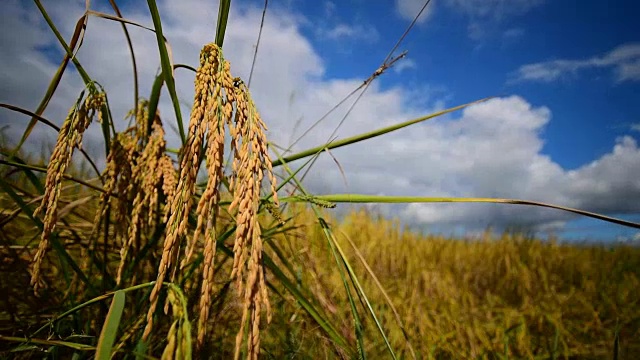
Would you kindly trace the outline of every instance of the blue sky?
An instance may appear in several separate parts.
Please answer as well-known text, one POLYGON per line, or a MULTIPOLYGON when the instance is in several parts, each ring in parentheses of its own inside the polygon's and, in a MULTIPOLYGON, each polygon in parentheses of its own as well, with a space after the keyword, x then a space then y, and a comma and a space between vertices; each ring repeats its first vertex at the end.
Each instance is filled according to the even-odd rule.
MULTIPOLYGON (((545 146, 543 151, 564 167, 575 168, 607 152, 616 137, 629 133, 630 126, 640 121, 640 102, 637 97, 639 75, 633 80, 617 81, 614 67, 592 68, 573 74, 568 73, 555 81, 516 81, 514 75, 521 65, 561 59, 582 60, 604 55, 619 46, 640 42, 640 24, 635 16, 640 10, 640 4, 633 1, 614 1, 608 6, 599 1, 582 1, 577 8, 565 2, 551 1, 533 1, 530 10, 504 11, 504 15, 472 15, 444 1, 433 0, 427 9, 432 13, 414 29, 399 49, 409 51, 408 59, 417 66, 413 71, 387 76, 385 84, 432 84, 446 90, 454 102, 463 102, 488 96, 518 94, 535 104, 543 104, 554 110, 554 120, 545 127, 545 146)), ((317 36, 315 23, 303 28, 306 34, 317 41, 320 52, 328 58, 327 76, 352 76, 356 73, 366 77, 367 71, 380 63, 408 24, 408 18, 394 11, 392 1, 367 2, 358 0, 338 2, 293 2, 293 7, 311 19, 331 8, 331 20, 326 20, 326 26, 357 23, 363 29, 373 29, 375 41, 353 41, 344 37, 336 47, 334 39, 323 39, 317 36)), ((509 2, 487 1, 486 4, 509 2)), ((639 131, 631 134, 637 139, 639 131)), ((421 6, 423 1, 414 1, 421 6)))
MULTIPOLYGON (((640 100, 640 24, 633 18, 640 8, 634 1, 581 1, 578 7, 567 2, 546 0, 434 0, 396 52, 407 50, 408 55, 374 82, 337 134, 342 137, 388 125, 488 96, 498 97, 486 103, 388 136, 331 153, 344 169, 344 176, 331 157, 322 158, 306 182, 317 193, 347 192, 392 195, 508 197, 550 202, 640 220, 640 100)), ((370 1, 359 0, 331 1, 271 0, 269 6, 252 87, 255 98, 271 131, 271 139, 285 146, 357 86, 377 68, 423 4, 423 0, 370 1)), ((556 211, 497 205, 411 205, 376 207, 388 216, 397 216, 416 227, 439 232, 475 232, 490 224, 497 228, 517 224, 575 239, 640 238, 638 231, 579 218, 556 211)), ((61 58, 60 48, 30 1, 8 0, 2 15, 0 43, 5 50, 0 56, 0 100, 34 110, 61 58)), ((124 115, 131 106, 130 62, 118 23, 91 17, 83 47, 77 56, 89 73, 107 88, 116 118, 124 115)), ((181 2, 158 1, 175 62, 197 65, 197 55, 202 45, 212 40, 218 4, 210 1, 190 0, 181 2)), ((238 75, 247 78, 264 1, 235 0, 224 50, 238 75)), ((147 93, 159 64, 153 35, 138 29, 131 29, 141 69, 142 94, 147 93)), ((73 0, 44 4, 67 39, 84 10, 84 1, 73 0)), ((58 124, 82 87, 77 75, 69 71, 46 115, 58 124)), ((346 110, 343 106, 294 147, 300 150, 326 141, 346 110)), ((126 18, 151 26, 145 2, 119 2, 126 18)), ((176 76, 186 119, 192 96, 192 74, 177 71, 176 76)), ((10 134, 20 134, 24 122, 2 110, 0 123, 10 125, 10 134)), ((171 122, 171 106, 165 101, 160 107, 166 122, 171 122)), ((40 128, 31 147, 52 137, 40 128)), ((92 1, 92 9, 111 12, 106 1, 92 1)))

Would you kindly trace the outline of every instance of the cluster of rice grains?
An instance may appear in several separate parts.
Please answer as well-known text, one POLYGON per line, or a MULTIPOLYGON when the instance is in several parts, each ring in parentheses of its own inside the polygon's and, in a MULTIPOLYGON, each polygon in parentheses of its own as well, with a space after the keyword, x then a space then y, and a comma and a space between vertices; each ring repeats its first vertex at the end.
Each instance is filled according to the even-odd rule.
POLYGON ((74 148, 81 148, 83 134, 94 118, 102 119, 102 110, 106 100, 105 93, 97 88, 96 84, 90 84, 88 94, 85 98, 83 90, 76 103, 71 108, 60 130, 56 144, 49 161, 47 172, 45 190, 40 206, 35 210, 33 216, 37 216, 44 211, 43 229, 38 249, 33 260, 31 284, 36 294, 41 285, 40 273, 42 263, 50 242, 50 237, 54 230, 57 220, 58 201, 60 196, 63 176, 71 161, 74 148))
MULTIPOLYGON (((151 118, 148 113, 148 102, 143 100, 139 104, 138 111, 133 115, 137 125, 125 133, 120 133, 114 142, 107 163, 108 175, 102 202, 103 208, 109 200, 114 200, 111 196, 114 190, 118 195, 117 207, 114 215, 116 236, 119 241, 121 260, 118 268, 116 281, 121 286, 123 282, 123 275, 130 252, 137 253, 142 243, 146 243, 147 237, 160 221, 165 222, 168 216, 168 206, 160 207, 160 188, 168 204, 173 198, 177 181, 177 174, 170 158, 165 152, 166 142, 164 138, 165 134, 160 118, 157 113, 151 118)), ((97 214, 96 225, 104 214, 97 214)), ((135 270, 130 281, 135 283, 135 270)))
POLYGON ((245 331, 248 335, 246 357, 254 359, 258 357, 260 342, 259 328, 262 309, 266 308, 268 320, 271 316, 262 262, 262 242, 258 216, 261 185, 265 171, 270 181, 274 200, 277 205, 276 182, 272 172, 265 134, 266 127, 260 118, 246 86, 238 79, 231 76, 229 63, 224 60, 222 52, 215 44, 207 44, 201 52, 200 62, 195 81, 195 97, 190 120, 188 140, 183 148, 179 178, 174 195, 169 204, 169 216, 166 226, 166 235, 156 283, 150 297, 151 305, 147 317, 146 337, 150 334, 162 284, 168 275, 172 282, 176 280, 177 270, 186 268, 200 238, 204 239, 204 259, 198 323, 197 345, 202 348, 207 332, 207 326, 212 298, 216 241, 216 220, 220 198, 219 187, 223 178, 223 161, 225 145, 225 128, 230 133, 233 158, 230 186, 233 198, 229 212, 237 211, 232 277, 243 305, 242 321, 236 340, 235 358, 239 358, 245 331), (208 181, 196 207, 197 223, 192 237, 187 236, 188 216, 192 209, 197 175, 201 161, 200 155, 204 153, 208 181), (187 239, 184 254, 179 267, 177 263, 183 239, 187 239))
POLYGON ((167 293, 167 306, 171 305, 171 310, 173 321, 170 327, 167 339, 167 344, 164 349, 161 360, 188 359, 192 359, 191 338, 191 328, 187 312, 187 301, 181 291, 175 285, 169 287, 167 293))
MULTIPOLYGON (((107 218, 111 218, 112 232, 107 234, 108 242, 102 246, 116 246, 120 248, 121 260, 117 273, 117 284, 122 285, 122 277, 128 255, 133 245, 138 250, 147 239, 150 229, 154 229, 161 220, 167 216, 168 207, 161 208, 158 189, 162 189, 162 195, 168 200, 172 198, 177 180, 177 174, 170 158, 165 152, 164 130, 158 112, 151 118, 148 114, 148 102, 141 99, 137 112, 133 111, 129 114, 135 121, 135 126, 117 134, 110 143, 106 163, 106 168, 103 174, 104 184, 100 199, 100 206, 95 217, 90 246, 91 250, 95 250, 99 231, 105 228, 107 218)), ((41 205, 35 212, 34 217, 45 209, 42 238, 33 261, 32 284, 37 292, 39 286, 41 265, 57 220, 57 209, 63 175, 71 160, 74 148, 80 148, 83 134, 95 117, 102 122, 102 110, 107 101, 105 93, 97 90, 96 84, 90 84, 88 96, 82 101, 83 95, 71 109, 59 133, 58 139, 48 166, 45 193, 41 205)), ((131 283, 135 282, 135 271, 134 275, 127 281, 131 283)))
MULTIPOLYGON (((156 282, 152 291, 144 338, 148 338, 153 326, 153 317, 159 301, 159 294, 167 277, 173 282, 189 262, 198 243, 204 241, 204 255, 198 325, 197 344, 201 348, 205 341, 212 298, 216 241, 216 221, 220 199, 219 188, 224 176, 223 165, 226 127, 231 140, 232 170, 229 182, 233 198, 228 212, 237 212, 232 275, 243 307, 241 326, 236 339, 235 355, 239 357, 245 333, 247 337, 247 358, 257 358, 260 344, 259 328, 262 309, 266 309, 268 321, 271 316, 262 261, 262 240, 258 218, 261 184, 266 171, 274 201, 268 205, 277 210, 276 183, 267 149, 266 130, 246 87, 240 79, 231 76, 229 63, 224 60, 221 50, 214 43, 203 47, 195 82, 195 97, 190 122, 188 139, 182 150, 179 175, 165 149, 164 129, 157 113, 152 116, 148 113, 148 101, 140 101, 137 110, 130 114, 135 120, 135 126, 116 134, 110 142, 104 175, 104 184, 92 234, 91 248, 95 249, 100 230, 104 229, 105 245, 120 247, 120 260, 116 279, 119 286, 134 284, 138 272, 130 267, 139 262, 130 260, 149 239, 158 224, 165 223, 164 245, 156 282), (209 179, 196 207, 197 224, 192 236, 188 236, 188 219, 194 204, 197 177, 203 154, 209 179), (184 255, 178 267, 179 253, 184 241, 184 255)), ((94 118, 101 119, 107 96, 92 83, 85 99, 84 91, 64 122, 48 166, 45 195, 34 216, 44 211, 41 242, 33 260, 32 283, 36 292, 41 284, 41 266, 57 221, 57 210, 64 172, 70 163, 74 148, 81 146, 83 134, 94 118)), ((173 322, 169 337, 190 343, 191 326, 187 320, 173 322)), ((165 307, 165 313, 172 307, 173 318, 182 318, 175 296, 170 290, 165 307)), ((186 352, 184 346, 170 340, 164 357, 186 352)))

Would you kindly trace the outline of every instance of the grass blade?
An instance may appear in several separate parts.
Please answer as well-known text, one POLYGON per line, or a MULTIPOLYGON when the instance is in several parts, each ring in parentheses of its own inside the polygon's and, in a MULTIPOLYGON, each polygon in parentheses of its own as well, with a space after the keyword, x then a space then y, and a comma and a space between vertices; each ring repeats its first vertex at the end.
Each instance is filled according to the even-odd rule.
POLYGON ((120 290, 115 292, 101 332, 96 350, 96 360, 107 360, 111 358, 112 349, 123 312, 124 308, 126 295, 124 291, 120 290))
POLYGON ((162 73, 155 77, 155 79, 153 84, 151 93, 149 98, 148 107, 148 114, 149 118, 147 120, 147 124, 152 124, 156 114, 161 94, 161 90, 164 83, 164 77, 162 73))
POLYGON ((290 293, 296 300, 318 324, 330 338, 335 343, 343 348, 347 348, 348 342, 331 323, 327 320, 326 316, 322 315, 320 311, 314 307, 312 303, 299 291, 296 284, 289 280, 268 255, 264 254, 263 258, 265 265, 278 280, 290 293))
MULTIPOLYGON (((357 341, 357 348, 358 354, 361 359, 365 359, 364 347, 362 335, 363 330, 351 291, 344 275, 344 270, 341 265, 342 264, 345 268, 360 300, 366 304, 371 316, 374 320, 389 352, 392 358, 397 359, 384 331, 381 326, 369 301, 360 284, 354 271, 344 253, 337 242, 329 226, 321 216, 316 204, 310 203, 311 206, 322 229, 331 251, 336 261, 337 267, 345 289, 350 305, 355 327, 355 334, 357 341)), ((303 197, 310 197, 307 193, 302 184, 295 176, 288 165, 285 163, 285 170, 289 173, 299 190, 304 194, 303 197)), ((277 156, 281 160, 281 155, 274 149, 277 156)))
POLYGON ((465 108, 488 100, 492 98, 486 98, 480 100, 454 107, 444 110, 422 117, 411 120, 398 124, 376 130, 340 140, 330 142, 324 145, 305 150, 272 162, 272 166, 280 166, 280 165, 313 155, 325 149, 332 149, 356 143, 392 132, 411 125, 418 123, 465 108))
MULTIPOLYGON (((25 161, 20 158, 16 156, 14 159, 17 165, 23 166, 18 168, 20 168, 31 183, 40 195, 44 193, 45 189, 42 183, 34 173, 30 169, 26 167, 27 165, 25 161)), ((0 154, 5 155, 5 153, 0 150, 0 154)), ((9 165, 11 164, 6 164, 9 165)))
POLYGON ((620 331, 620 327, 617 319, 614 339, 613 356, 613 360, 617 360, 619 359, 620 341, 620 337, 619 335, 620 331))
POLYGON ((227 25, 228 18, 231 2, 231 0, 220 0, 219 5, 218 19, 217 23, 216 34, 216 43, 221 49, 223 46, 224 38, 227 25))
MULTIPOLYGON (((332 194, 330 195, 321 195, 313 196, 313 199, 336 203, 496 203, 535 206, 557 209, 625 226, 640 229, 640 223, 637 223, 582 210, 563 206, 540 202, 515 199, 493 198, 464 198, 442 197, 423 197, 401 196, 382 196, 355 194, 332 194)), ((280 201, 309 202, 305 197, 296 196, 282 199, 280 201)))
MULTIPOLYGON (((294 282, 287 278, 287 277, 266 252, 263 256, 264 264, 277 279, 290 293, 305 310, 317 323, 325 332, 330 339, 336 344, 344 349, 348 349, 348 342, 323 314, 305 297, 294 282)), ((221 242, 218 242, 217 249, 231 258, 234 256, 233 252, 221 242)))
MULTIPOLYGON (((147 0, 154 25, 160 57, 163 77, 171 98, 175 113, 180 136, 183 144, 186 142, 186 138, 179 101, 176 91, 172 64, 167 47, 167 43, 163 35, 161 19, 155 0, 147 0)), ((149 115, 151 116, 155 115, 155 113, 149 115)))
MULTIPOLYGON (((65 50, 65 55, 56 73, 50 83, 45 95, 38 106, 35 112, 38 115, 42 115, 46 109, 58 86, 69 61, 73 62, 86 85, 90 84, 92 81, 77 59, 73 55, 74 51, 77 51, 76 46, 82 35, 86 21, 87 15, 83 15, 77 22, 71 42, 71 47, 67 44, 39 0, 33 0, 40 11, 48 25, 65 50)), ((12 154, 17 154, 37 123, 37 118, 32 118, 15 149, 12 154)))
MULTIPOLYGON (((323 218, 318 216, 318 220, 328 241, 330 249, 338 267, 339 272, 350 306, 353 319, 354 319, 355 335, 357 342, 357 348, 359 359, 365 359, 366 355, 364 349, 363 328, 349 285, 344 275, 344 270, 340 265, 341 261, 344 266, 348 264, 347 260, 343 257, 341 250, 339 255, 336 251, 337 244, 335 243, 335 239, 332 235, 330 228, 323 218)), ((348 274, 353 282, 353 277, 351 273, 348 274)), ((393 358, 395 359, 395 356, 392 351, 393 358)))
MULTIPOLYGON (((115 293, 120 291, 124 293, 137 290, 151 287, 155 284, 155 280, 151 282, 137 285, 124 289, 108 293, 98 296, 70 309, 63 313, 51 319, 48 323, 41 327, 32 334, 34 336, 43 331, 54 324, 67 316, 75 313, 88 306, 109 298, 115 295, 115 293)), ((166 283, 162 285, 166 285, 170 283, 166 283)))
MULTIPOLYGON (((132 73, 134 85, 134 113, 137 113, 138 109, 139 93, 139 83, 137 65, 135 54, 131 38, 125 23, 123 21, 121 24, 127 43, 130 52, 132 63, 133 72, 132 73)), ((122 14, 115 1, 116 0, 108 0, 119 18, 122 18, 122 14)))
POLYGON ((362 254, 355 244, 347 234, 343 232, 342 234, 344 238, 346 238, 354 251, 354 252, 365 268, 373 280, 375 284, 382 294, 385 300, 391 309, 394 315, 394 317, 404 337, 408 348, 410 352, 413 359, 417 359, 415 351, 410 341, 409 336, 402 320, 389 296, 375 274, 362 254))
POLYGON ((90 351, 95 350, 95 347, 88 345, 58 340, 39 339, 29 338, 25 338, 9 336, 0 335, 0 341, 16 342, 28 344, 30 343, 34 344, 38 344, 52 346, 61 346, 66 347, 77 350, 84 351, 90 351))
MULTIPOLYGON (((387 349, 393 359, 397 359, 397 358, 385 332, 380 323, 375 312, 358 279, 356 274, 348 260, 345 253, 340 246, 332 232, 328 232, 332 241, 332 245, 337 249, 346 269, 361 300, 366 307, 375 323, 377 328, 385 343, 387 349)), ((320 217, 321 222, 329 229, 325 221, 320 217)))
MULTIPOLYGON (((20 162, 16 162, 8 161, 0 159, 0 164, 11 166, 13 166, 17 168, 46 173, 48 169, 32 165, 25 164, 20 162)), ((66 174, 62 174, 62 177, 68 180, 72 181, 90 188, 100 192, 105 192, 104 188, 89 183, 83 180, 77 179, 70 175, 66 174)))

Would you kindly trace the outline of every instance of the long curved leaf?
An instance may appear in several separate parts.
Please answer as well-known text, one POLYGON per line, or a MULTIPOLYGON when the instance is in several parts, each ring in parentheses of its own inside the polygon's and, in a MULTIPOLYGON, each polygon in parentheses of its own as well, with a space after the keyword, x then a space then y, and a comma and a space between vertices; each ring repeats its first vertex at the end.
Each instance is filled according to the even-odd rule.
MULTIPOLYGON (((77 21, 74 33, 69 46, 67 44, 55 25, 42 5, 40 0, 33 0, 43 16, 43 17, 58 40, 65 50, 65 55, 59 67, 54 75, 44 96, 37 108, 35 112, 38 115, 42 115, 46 109, 61 80, 63 74, 70 60, 73 62, 83 80, 88 86, 92 81, 73 53, 78 50, 77 46, 84 30, 87 15, 85 14, 77 21)), ((29 136, 37 122, 37 118, 32 118, 12 154, 17 154, 22 146, 29 136)))
MULTIPOLYGON (((423 197, 401 196, 381 196, 357 194, 333 194, 329 195, 321 195, 313 196, 312 199, 329 202, 338 203, 497 203, 523 205, 543 207, 556 209, 574 213, 625 226, 640 229, 640 223, 637 223, 582 210, 563 206, 540 202, 516 199, 494 198, 466 198, 444 197, 423 197)), ((296 196, 282 199, 280 201, 308 202, 309 200, 303 197, 296 196)))
POLYGON ((95 349, 95 347, 88 345, 84 344, 65 341, 58 340, 40 339, 16 337, 0 335, 0 341, 16 342, 28 344, 30 343, 35 344, 45 345, 52 346, 59 346, 66 347, 81 351, 91 351, 95 349))

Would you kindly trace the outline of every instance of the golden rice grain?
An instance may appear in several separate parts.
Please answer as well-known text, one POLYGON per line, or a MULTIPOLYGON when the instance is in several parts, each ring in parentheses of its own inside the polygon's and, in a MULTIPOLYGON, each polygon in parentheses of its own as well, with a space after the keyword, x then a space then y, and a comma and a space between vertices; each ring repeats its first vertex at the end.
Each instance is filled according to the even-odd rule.
MULTIPOLYGON (((178 181, 178 175, 171 158, 164 153, 163 156, 159 159, 158 164, 158 170, 161 174, 162 178, 162 190, 166 197, 165 204, 171 204, 175 195, 178 181)), ((164 204, 163 217, 163 222, 167 222, 169 214, 170 207, 165 205, 164 204)))

